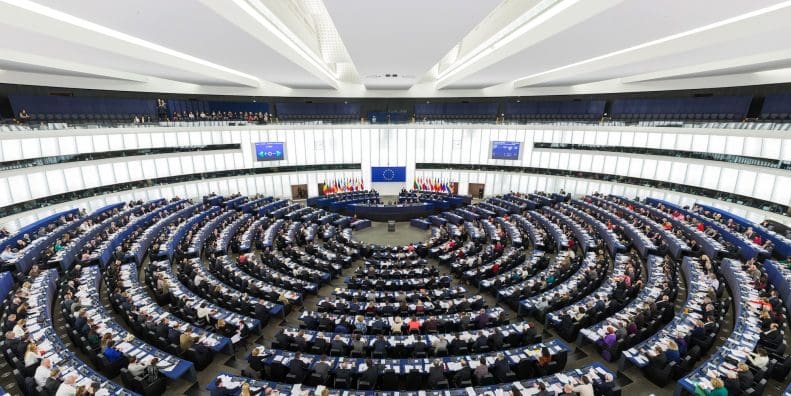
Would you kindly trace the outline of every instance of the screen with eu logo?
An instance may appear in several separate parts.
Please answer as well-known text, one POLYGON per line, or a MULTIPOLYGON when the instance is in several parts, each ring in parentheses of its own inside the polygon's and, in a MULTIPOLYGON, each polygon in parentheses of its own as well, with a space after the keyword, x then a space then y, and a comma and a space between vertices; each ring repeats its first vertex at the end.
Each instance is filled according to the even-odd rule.
POLYGON ((259 161, 273 161, 284 160, 285 156, 284 149, 284 142, 259 142, 254 144, 254 147, 256 155, 256 159, 259 161))
POLYGON ((371 167, 372 182, 406 182, 406 167, 371 167))
POLYGON ((492 159, 515 160, 519 160, 520 150, 520 142, 500 141, 492 141, 491 157, 492 159))

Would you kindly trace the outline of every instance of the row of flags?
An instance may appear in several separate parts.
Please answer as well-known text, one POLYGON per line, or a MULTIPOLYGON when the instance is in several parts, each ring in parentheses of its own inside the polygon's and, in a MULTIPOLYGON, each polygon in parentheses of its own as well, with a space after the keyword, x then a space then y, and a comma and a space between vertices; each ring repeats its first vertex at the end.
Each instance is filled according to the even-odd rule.
POLYGON ((364 190, 364 185, 362 179, 358 178, 345 178, 343 179, 338 179, 329 181, 324 183, 323 190, 323 194, 325 195, 345 192, 362 191, 364 190))
POLYGON ((451 182, 446 180, 444 181, 437 178, 419 177, 414 180, 413 185, 414 190, 430 191, 435 192, 443 192, 452 193, 451 182))

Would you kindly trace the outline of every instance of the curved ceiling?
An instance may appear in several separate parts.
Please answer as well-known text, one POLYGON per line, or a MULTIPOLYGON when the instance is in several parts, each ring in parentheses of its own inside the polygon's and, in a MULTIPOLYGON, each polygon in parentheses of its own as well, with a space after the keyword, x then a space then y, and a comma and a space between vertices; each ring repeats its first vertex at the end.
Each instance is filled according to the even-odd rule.
POLYGON ((643 0, 452 0, 387 2, 375 0, 138 0, 132 2, 39 0, 0 0, 0 79, 1 83, 131 91, 254 96, 346 97, 400 97, 517 96, 627 92, 705 88, 791 82, 791 51, 786 42, 791 35, 791 1, 763 0, 668 0, 660 3, 643 0))

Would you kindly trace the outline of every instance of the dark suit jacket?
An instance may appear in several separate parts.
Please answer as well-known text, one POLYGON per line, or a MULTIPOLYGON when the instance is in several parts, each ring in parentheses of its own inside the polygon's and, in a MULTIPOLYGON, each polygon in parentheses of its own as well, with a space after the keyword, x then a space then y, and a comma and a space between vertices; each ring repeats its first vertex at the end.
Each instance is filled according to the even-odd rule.
POLYGON ((435 387, 441 381, 445 380, 444 369, 443 365, 435 366, 432 364, 429 370, 428 379, 428 384, 433 387, 435 387))
POLYGON ((508 363, 505 359, 499 359, 495 361, 493 369, 493 374, 496 378, 500 379, 505 378, 510 371, 510 367, 508 363))
POLYGON ((614 389, 616 385, 614 381, 606 382, 602 382, 594 385, 595 389, 597 390, 598 394, 604 395, 608 395, 613 392, 614 389))
POLYGON ((177 345, 181 344, 180 343, 180 332, 172 328, 168 328, 168 334, 167 338, 169 343, 177 345))
POLYGON ((461 387, 461 383, 464 381, 471 380, 472 373, 472 369, 468 366, 464 366, 457 372, 455 374, 453 378, 453 387, 461 387))
POLYGON ((363 372, 360 375, 360 379, 367 381, 372 384, 376 384, 378 380, 379 374, 379 369, 376 365, 372 365, 374 366, 369 367, 363 372))
POLYGON ((741 389, 747 389, 753 385, 754 381, 754 376, 751 371, 750 372, 749 370, 745 372, 739 373, 738 378, 740 385, 741 389))
POLYGON ((650 358, 650 363, 654 366, 658 368, 664 368, 668 363, 666 356, 663 353, 656 356, 650 358))
POLYGON ((260 304, 256 304, 254 310, 255 317, 262 321, 263 321, 267 320, 269 316, 269 312, 268 308, 260 304))
POLYGON ((156 327, 155 333, 158 338, 168 339, 168 333, 169 328, 163 324, 157 324, 156 327))
POLYGON ((373 351, 378 352, 386 352, 389 345, 387 341, 383 340, 378 340, 378 339, 374 341, 373 346, 373 351))
POLYGON ((305 363, 300 359, 293 358, 289 363, 288 368, 289 366, 289 373, 294 375, 298 378, 304 378, 307 373, 307 367, 305 363))
POLYGON ((321 379, 326 379, 329 373, 330 367, 328 363, 324 362, 319 362, 314 365, 313 370, 313 371, 318 374, 323 378, 321 379))
POLYGON ((235 392, 231 390, 224 387, 215 387, 210 393, 211 396, 230 396, 234 395, 235 392))

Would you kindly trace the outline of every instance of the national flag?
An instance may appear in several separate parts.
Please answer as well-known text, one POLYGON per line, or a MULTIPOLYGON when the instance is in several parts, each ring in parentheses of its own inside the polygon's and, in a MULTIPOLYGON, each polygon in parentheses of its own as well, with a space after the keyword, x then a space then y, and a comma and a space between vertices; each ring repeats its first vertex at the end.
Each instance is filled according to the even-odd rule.
POLYGON ((419 186, 416 178, 413 182, 413 190, 418 190, 419 188, 419 186))
POLYGON ((322 189, 323 195, 327 195, 328 188, 326 183, 323 183, 323 185, 322 189))

